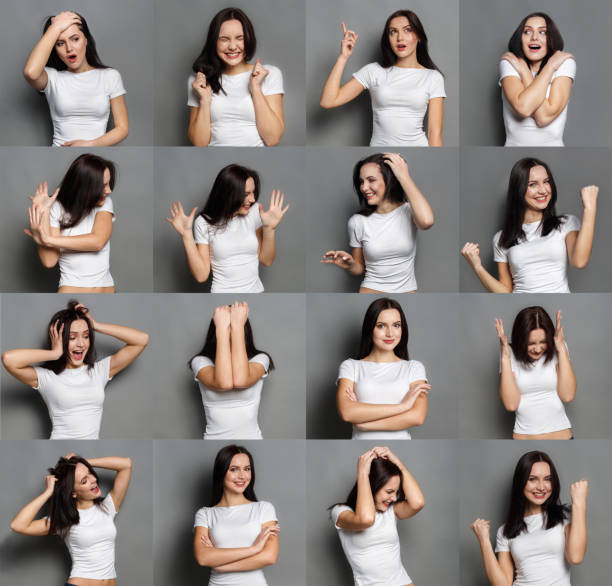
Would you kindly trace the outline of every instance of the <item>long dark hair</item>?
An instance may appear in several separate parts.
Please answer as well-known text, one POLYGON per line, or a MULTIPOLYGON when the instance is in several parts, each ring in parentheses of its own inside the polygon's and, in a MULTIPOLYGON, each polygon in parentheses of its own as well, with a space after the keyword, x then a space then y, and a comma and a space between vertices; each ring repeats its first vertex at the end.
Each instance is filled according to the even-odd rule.
POLYGON ((528 339, 531 331, 538 329, 544 330, 546 337, 547 348, 544 354, 546 363, 552 360, 556 353, 554 342, 554 326, 550 317, 543 307, 539 306, 531 306, 520 311, 515 318, 512 330, 512 350, 515 357, 519 362, 527 366, 532 364, 535 361, 528 356, 528 339))
POLYGON ((110 189, 114 189, 116 177, 116 168, 114 163, 96 155, 87 153, 79 156, 72 163, 62 180, 57 199, 62 205, 66 213, 59 224, 62 229, 72 228, 76 225, 94 209, 104 194, 104 172, 107 168, 110 173, 110 189))
POLYGON ((507 249, 519 243, 525 239, 525 234, 522 227, 526 208, 525 196, 529 183, 530 171, 533 167, 540 166, 544 167, 547 173, 551 189, 551 198, 547 206, 542 213, 541 224, 541 235, 546 237, 552 230, 559 229, 566 216, 558 216, 556 211, 557 189, 553 176, 547 164, 539 159, 528 157, 516 162, 512 168, 509 179, 506 202, 506 207, 503 226, 499 242, 500 246, 507 249))
POLYGON ((211 21, 204 46, 200 54, 194 62, 192 68, 195 73, 201 72, 206 76, 206 80, 215 94, 221 90, 225 93, 222 87, 221 76, 227 65, 217 56, 217 43, 222 23, 231 20, 238 20, 243 26, 245 62, 249 61, 255 53, 256 47, 256 39, 253 25, 245 13, 238 8, 228 7, 217 13, 211 21))
POLYGON ((223 168, 217 175, 205 205, 198 215, 202 216, 208 223, 223 229, 240 208, 245 199, 246 182, 249 178, 253 179, 255 185, 254 194, 255 202, 259 200, 260 190, 260 178, 256 171, 237 164, 230 164, 223 168))
MULTIPOLYGON (((80 519, 76 500, 73 496, 76 466, 80 463, 87 467, 88 471, 98 480, 98 475, 88 461, 79 456, 73 456, 69 459, 61 457, 54 468, 49 468, 49 473, 55 476, 57 480, 50 500, 49 517, 49 534, 65 538, 72 526, 78 524, 80 519)), ((93 502, 97 505, 103 501, 103 497, 98 497, 93 502)))
POLYGON ((522 47, 522 36, 526 21, 530 18, 535 17, 540 17, 545 20, 547 29, 547 53, 541 63, 537 75, 541 72, 551 56, 558 50, 562 51, 564 47, 564 40, 555 23, 549 15, 543 12, 535 12, 528 15, 522 20, 517 28, 513 33, 508 43, 508 50, 518 57, 529 63, 529 59, 524 53, 522 47))
POLYGON ((372 163, 377 164, 384 180, 385 188, 384 198, 392 202, 401 203, 407 201, 405 193, 391 169, 385 162, 385 155, 382 153, 375 153, 364 158, 357 162, 353 170, 353 185, 361 206, 358 213, 367 217, 376 211, 377 206, 368 204, 367 199, 361 191, 361 184, 360 173, 361 169, 365 164, 372 163))
POLYGON ((428 48, 428 39, 421 21, 415 13, 409 10, 398 10, 389 16, 385 24, 381 38, 381 58, 378 63, 385 68, 393 66, 397 61, 397 56, 393 51, 389 39, 389 28, 391 20, 398 17, 406 17, 408 20, 412 29, 416 34, 418 38, 416 53, 418 63, 428 69, 440 71, 429 55, 428 48))
POLYGON ((395 309, 400 313, 401 329, 402 329, 400 341, 394 349, 395 355, 404 360, 409 360, 408 347, 408 340, 409 336, 407 322, 401 306, 398 302, 390 298, 379 298, 370 304, 367 310, 363 321, 360 345, 357 359, 362 359, 369 355, 373 347, 373 342, 372 338, 374 329, 379 315, 383 310, 391 309, 395 309))
POLYGON ((524 518, 527 505, 527 500, 523 493, 534 463, 543 462, 549 464, 552 487, 551 495, 542 506, 544 518, 545 529, 550 529, 563 522, 567 515, 569 509, 560 502, 560 481, 554 465, 548 454, 540 451, 533 451, 523 454, 517 463, 513 477, 511 499, 503 533, 507 539, 511 539, 528 530, 524 518))
MULTIPOLYGON (((88 370, 92 369, 96 363, 95 336, 94 329, 89 318, 86 316, 86 309, 76 307, 79 302, 73 299, 67 303, 67 308, 59 311, 54 314, 49 322, 47 330, 55 324, 63 325, 62 341, 63 353, 61 357, 55 360, 45 362, 42 366, 47 369, 52 370, 55 374, 59 374, 65 370, 69 357, 68 346, 70 338, 70 327, 73 321, 80 320, 84 320, 87 324, 89 332, 89 348, 84 358, 84 364, 88 366, 88 370)), ((51 339, 49 334, 49 343, 51 343, 51 339)))
MULTIPOLYGON (((86 52, 85 57, 88 65, 94 68, 108 68, 108 66, 102 63, 98 55, 95 41, 84 17, 80 13, 75 13, 81 19, 81 24, 76 25, 83 33, 87 40, 86 52)), ((58 56, 54 48, 50 54, 46 66, 53 68, 59 71, 66 70, 67 66, 58 56)), ((49 16, 46 21, 43 28, 43 35, 52 24, 53 17, 49 16)))
POLYGON ((222 499, 224 487, 224 479, 234 456, 240 454, 246 454, 249 458, 251 470, 251 481, 245 489, 243 494, 247 500, 254 502, 258 501, 254 491, 255 477, 255 469, 252 454, 244 447, 233 444, 224 447, 217 453, 214 464, 211 497, 209 504, 210 508, 214 506, 222 499))

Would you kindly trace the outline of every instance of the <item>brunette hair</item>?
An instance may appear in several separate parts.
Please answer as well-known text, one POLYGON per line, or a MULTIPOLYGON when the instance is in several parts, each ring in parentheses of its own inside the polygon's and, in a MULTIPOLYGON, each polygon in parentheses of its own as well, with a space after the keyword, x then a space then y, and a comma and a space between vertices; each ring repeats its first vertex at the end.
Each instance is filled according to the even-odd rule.
POLYGON ((553 359, 556 354, 554 342, 554 335, 555 329, 552 321, 550 317, 543 307, 539 306, 526 307, 518 313, 514 321, 512 329, 512 350, 515 357, 519 362, 527 366, 531 365, 535 361, 528 356, 528 340, 530 332, 537 329, 544 330, 546 337, 547 348, 544 354, 545 359, 544 362, 547 363, 553 359))
POLYGON ((233 444, 224 447, 217 453, 214 464, 211 497, 208 505, 212 507, 219 503, 223 495, 224 481, 225 476, 231 464, 233 457, 239 454, 246 454, 249 459, 251 470, 251 479, 243 494, 250 501, 254 502, 258 501, 254 491, 255 477, 255 469, 252 454, 244 447, 233 444))
POLYGON ((373 331, 376 325, 379 315, 383 310, 394 309, 398 311, 400 315, 401 327, 402 331, 400 340, 393 350, 396 356, 404 360, 409 360, 408 345, 409 332, 405 316, 401 306, 398 302, 390 298, 379 298, 370 304, 367 310, 363 321, 360 345, 357 357, 358 360, 362 359, 369 355, 373 347, 373 331))
POLYGON ((360 172, 362 167, 366 164, 370 163, 377 164, 384 180, 385 188, 384 198, 392 202, 403 203, 407 201, 405 193, 390 167, 385 162, 387 159, 383 153, 375 153, 364 158, 357 162, 353 170, 353 185, 361 206, 358 214, 368 216, 375 212, 377 206, 368 204, 367 199, 361 191, 361 183, 360 172))

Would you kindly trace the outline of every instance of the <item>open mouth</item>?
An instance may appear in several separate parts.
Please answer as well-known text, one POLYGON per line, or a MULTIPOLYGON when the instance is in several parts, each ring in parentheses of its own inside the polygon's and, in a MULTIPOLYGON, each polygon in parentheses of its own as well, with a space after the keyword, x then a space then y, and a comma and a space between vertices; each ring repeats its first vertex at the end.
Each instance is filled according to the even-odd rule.
POLYGON ((236 52, 226 52, 225 55, 227 59, 232 60, 238 59, 242 54, 241 50, 236 52))
POLYGON ((539 44, 529 44, 528 46, 530 51, 534 51, 534 52, 538 51, 543 47, 539 44))
POLYGON ((77 60, 77 55, 73 54, 74 55, 68 55, 67 58, 70 63, 75 63, 77 60))
POLYGON ((85 352, 82 350, 76 350, 71 352, 71 355, 74 361, 77 362, 83 360, 85 352))
POLYGON ((399 44, 397 45, 396 46, 397 50, 400 51, 404 50, 408 47, 404 44, 399 44))
POLYGON ((546 498, 548 493, 544 492, 534 492, 531 494, 535 497, 533 498, 540 500, 546 498))
POLYGON ((91 491, 95 494, 98 494, 100 491, 99 487, 97 485, 93 487, 92 487, 91 491))

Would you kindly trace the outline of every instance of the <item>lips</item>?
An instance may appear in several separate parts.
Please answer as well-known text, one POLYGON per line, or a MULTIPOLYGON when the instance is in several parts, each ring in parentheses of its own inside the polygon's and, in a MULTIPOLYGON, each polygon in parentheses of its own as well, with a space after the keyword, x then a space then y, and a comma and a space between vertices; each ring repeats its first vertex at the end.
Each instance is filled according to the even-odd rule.
POLYGON ((67 58, 71 63, 74 63, 77 59, 77 55, 68 55, 67 58))
POLYGON ((227 59, 232 60, 234 60, 238 58, 242 55, 242 52, 240 51, 236 52, 230 52, 224 53, 227 59))
POLYGON ((389 340, 385 339, 384 342, 386 344, 391 344, 395 343, 396 340, 395 339, 391 339, 389 340))
POLYGON ((72 358, 76 361, 78 361, 82 360, 84 356, 84 350, 76 351, 77 350, 71 352, 71 354, 72 358))
POLYGON ((96 486, 95 486, 90 490, 95 494, 96 494, 100 492, 99 488, 96 484, 96 486))

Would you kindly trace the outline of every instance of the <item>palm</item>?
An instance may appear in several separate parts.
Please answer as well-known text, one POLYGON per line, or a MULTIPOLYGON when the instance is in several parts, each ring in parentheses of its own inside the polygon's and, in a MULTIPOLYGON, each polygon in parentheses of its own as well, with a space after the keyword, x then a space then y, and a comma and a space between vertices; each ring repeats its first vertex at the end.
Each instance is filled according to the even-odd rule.
POLYGON ((289 204, 283 209, 284 198, 284 194, 277 191, 272 191, 269 208, 265 213, 260 206, 260 215, 263 227, 276 228, 285 214, 289 207, 289 204))
POLYGON ((181 236, 191 232, 193 224, 195 212, 197 208, 193 209, 189 216, 186 215, 182 206, 181 202, 175 202, 170 209, 170 217, 166 218, 166 222, 167 220, 181 236))

